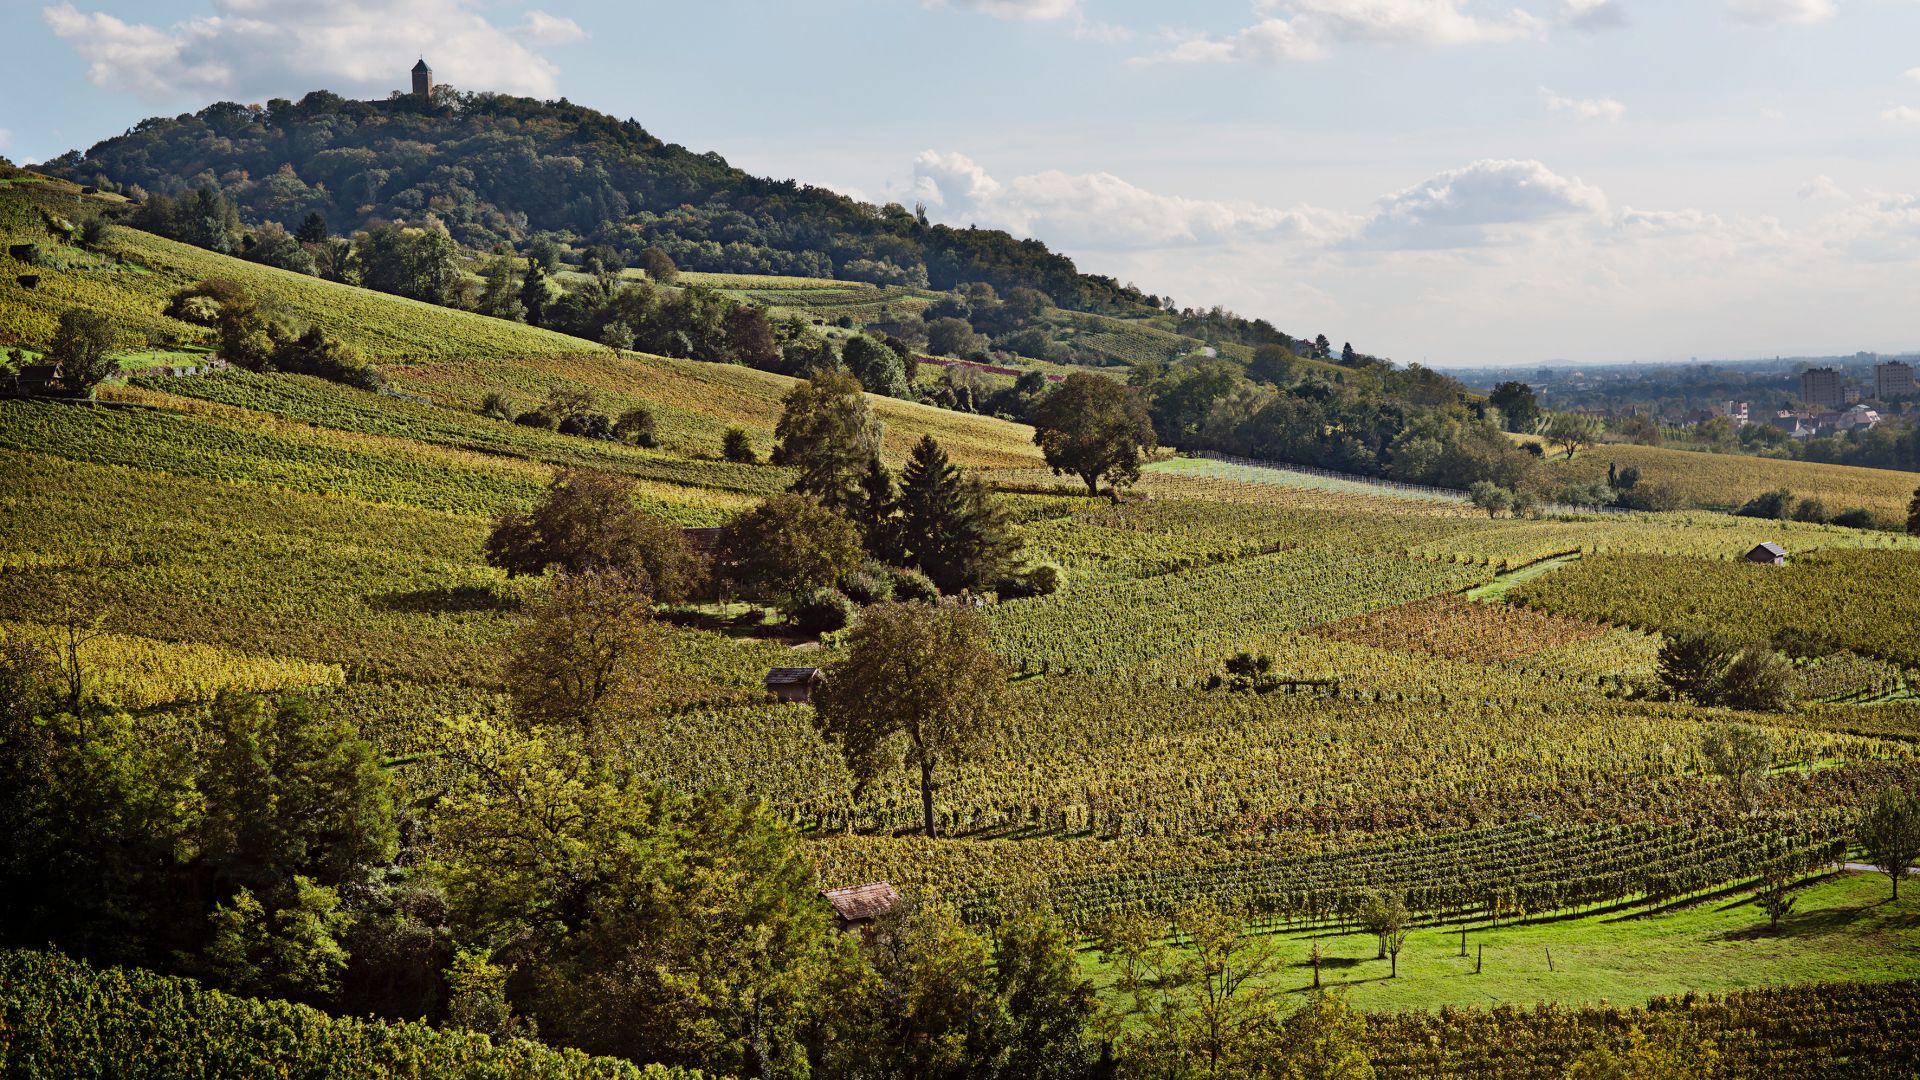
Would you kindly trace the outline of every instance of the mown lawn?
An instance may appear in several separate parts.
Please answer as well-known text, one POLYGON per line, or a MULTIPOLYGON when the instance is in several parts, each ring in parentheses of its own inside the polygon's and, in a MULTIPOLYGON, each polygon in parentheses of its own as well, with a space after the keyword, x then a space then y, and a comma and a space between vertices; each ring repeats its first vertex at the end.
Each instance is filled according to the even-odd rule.
MULTIPOLYGON (((1389 962, 1374 959, 1376 944, 1371 935, 1354 934, 1321 939, 1323 986, 1346 989, 1356 1007, 1372 1011, 1541 1002, 1636 1004, 1655 996, 1695 991, 1717 992, 1766 984, 1899 979, 1920 976, 1920 879, 1911 883, 1897 903, 1891 902, 1888 878, 1879 874, 1844 874, 1806 887, 1777 935, 1766 931, 1766 916, 1742 895, 1663 915, 1623 918, 1618 914, 1468 932, 1466 958, 1461 958, 1459 927, 1418 929, 1409 936, 1399 959, 1399 977, 1389 978, 1389 962), (1473 970, 1484 946, 1481 972, 1473 970)), ((1310 988, 1309 938, 1281 933, 1273 939, 1285 966, 1272 983, 1293 991, 1310 988)), ((1107 994, 1113 978, 1092 949, 1082 953, 1083 968, 1107 994)))

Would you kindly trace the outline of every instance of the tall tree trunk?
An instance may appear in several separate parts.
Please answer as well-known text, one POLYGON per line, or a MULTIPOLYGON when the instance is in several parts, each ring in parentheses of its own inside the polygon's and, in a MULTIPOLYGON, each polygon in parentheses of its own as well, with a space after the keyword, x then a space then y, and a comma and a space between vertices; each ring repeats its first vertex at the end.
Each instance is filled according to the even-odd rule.
POLYGON ((933 761, 924 755, 921 762, 921 788, 924 816, 924 834, 931 839, 936 837, 933 788, 933 761))

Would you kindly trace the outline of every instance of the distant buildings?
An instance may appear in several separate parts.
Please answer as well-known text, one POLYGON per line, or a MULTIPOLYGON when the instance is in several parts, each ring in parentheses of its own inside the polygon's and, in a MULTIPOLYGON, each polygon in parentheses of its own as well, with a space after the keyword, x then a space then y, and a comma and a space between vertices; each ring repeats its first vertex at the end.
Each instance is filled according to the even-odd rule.
POLYGON ((1828 409, 1838 409, 1845 401, 1840 373, 1832 367, 1808 368, 1801 376, 1801 399, 1808 404, 1828 409))
POLYGON ((1916 395, 1916 387, 1913 365, 1898 361, 1889 361, 1875 366, 1875 397, 1883 401, 1916 395))

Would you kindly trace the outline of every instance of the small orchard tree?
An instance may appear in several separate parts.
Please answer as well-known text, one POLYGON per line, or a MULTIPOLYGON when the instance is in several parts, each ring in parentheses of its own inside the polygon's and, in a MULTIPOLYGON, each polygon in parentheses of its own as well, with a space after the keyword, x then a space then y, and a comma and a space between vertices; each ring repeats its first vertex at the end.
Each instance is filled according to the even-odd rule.
POLYGON ((1548 443, 1562 449, 1569 460, 1578 450, 1597 441, 1604 430, 1603 421, 1598 417, 1569 413, 1554 413, 1547 417, 1539 432, 1548 443))
POLYGON ((775 496, 736 517, 728 527, 716 556, 729 583, 748 596, 777 603, 791 612, 816 590, 830 589, 861 566, 864 556, 857 530, 845 517, 806 495, 788 494, 775 496))
POLYGON ((992 650, 984 619, 970 610, 888 602, 868 608, 849 635, 847 657, 831 671, 814 701, 827 736, 839 746, 855 776, 865 782, 905 763, 919 772, 926 836, 936 836, 934 797, 937 772, 979 753, 998 729, 1004 715, 1008 673, 1002 659, 992 650))
POLYGON ((667 635, 651 618, 652 603, 641 581, 612 568, 560 574, 552 580, 545 595, 529 608, 516 631, 507 665, 507 682, 519 717, 530 723, 573 724, 595 730, 610 720, 640 715, 653 698, 667 635))
POLYGON ((1366 898, 1357 914, 1363 928, 1376 936, 1378 947, 1376 958, 1390 958, 1392 977, 1397 977, 1397 958, 1411 929, 1411 915, 1403 899, 1397 895, 1388 895, 1375 892, 1366 898))
POLYGON ((1502 512, 1511 510, 1514 504, 1514 494, 1507 489, 1486 480, 1473 482, 1469 491, 1471 502, 1475 507, 1486 511, 1490 518, 1495 518, 1502 512))
POLYGON ((679 529, 639 508, 632 480, 615 474, 589 470, 568 470, 555 477, 541 502, 528 512, 508 511, 499 517, 485 544, 487 561, 514 576, 539 574, 551 567, 570 573, 610 569, 633 579, 658 602, 679 603, 696 594, 705 581, 706 569, 679 529))
POLYGON ((1088 486, 1089 494, 1097 496, 1102 479, 1115 488, 1138 481, 1142 459, 1158 445, 1151 420, 1137 392, 1109 378, 1089 372, 1075 372, 1041 400, 1034 410, 1035 441, 1055 475, 1076 475, 1088 486))
POLYGON ((1744 724, 1722 724, 1713 728, 1702 738, 1702 752, 1712 770, 1728 781, 1743 806, 1750 806, 1765 783, 1767 774, 1772 765, 1775 747, 1773 738, 1763 730, 1744 724))
POLYGON ((784 399, 783 413, 775 429, 776 441, 773 464, 793 467, 798 472, 791 490, 818 499, 822 504, 838 509, 851 505, 869 461, 878 453, 882 429, 863 396, 860 382, 847 372, 827 370, 794 387, 784 399))
POLYGON ((1897 900, 1900 881, 1920 859, 1920 800, 1903 788, 1890 786, 1882 790, 1862 813, 1856 828, 1856 840, 1869 862, 1888 875, 1892 882, 1892 899, 1897 900))
POLYGON ((58 366, 62 385, 71 394, 89 394, 98 384, 118 370, 119 363, 110 355, 117 341, 112 322, 100 313, 70 308, 61 314, 58 325, 45 357, 46 362, 58 366))
POLYGON ((1777 932, 1781 919, 1792 912, 1798 900, 1791 891, 1793 876, 1777 868, 1768 872, 1762 877, 1754 895, 1754 903, 1769 916, 1769 930, 1777 932))

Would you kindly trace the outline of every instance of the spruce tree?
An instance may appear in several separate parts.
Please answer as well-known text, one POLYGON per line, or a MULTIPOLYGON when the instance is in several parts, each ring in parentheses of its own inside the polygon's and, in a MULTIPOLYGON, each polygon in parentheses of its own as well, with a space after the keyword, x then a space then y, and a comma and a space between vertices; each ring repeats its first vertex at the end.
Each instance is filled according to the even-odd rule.
POLYGON ((915 448, 902 476, 899 504, 898 540, 909 561, 928 575, 943 592, 982 588, 1001 572, 1016 547, 984 484, 963 475, 931 436, 925 436, 915 448))

